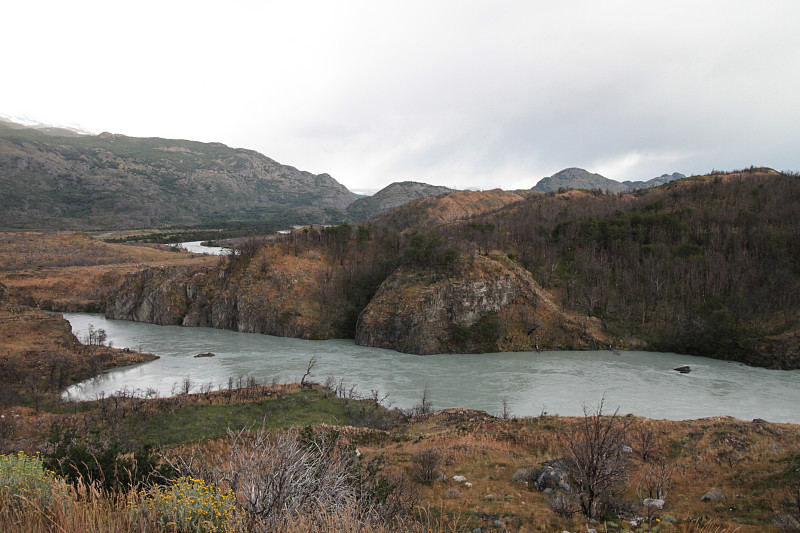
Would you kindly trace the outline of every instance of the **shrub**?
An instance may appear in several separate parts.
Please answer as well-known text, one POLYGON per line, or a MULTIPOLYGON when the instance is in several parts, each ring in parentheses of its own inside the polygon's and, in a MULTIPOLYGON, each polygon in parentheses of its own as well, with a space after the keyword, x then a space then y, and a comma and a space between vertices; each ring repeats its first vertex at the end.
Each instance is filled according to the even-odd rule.
POLYGON ((439 475, 441 465, 443 461, 441 453, 437 450, 433 448, 428 448, 419 451, 414 454, 412 458, 411 468, 414 478, 422 484, 431 484, 439 475))
POLYGON ((218 483, 231 488, 248 519, 266 531, 291 523, 297 517, 323 509, 335 517, 345 510, 363 523, 388 523, 395 521, 413 507, 415 497, 400 480, 383 474, 383 459, 381 455, 362 465, 354 447, 341 443, 338 431, 324 431, 316 434, 310 427, 301 432, 291 431, 284 433, 270 434, 263 429, 256 431, 230 431, 230 453, 206 474, 218 483))
POLYGON ((235 496, 231 490, 224 490, 199 479, 184 476, 174 481, 171 485, 157 487, 145 500, 146 509, 155 511, 160 531, 188 533, 222 532, 231 530, 238 521, 235 506, 235 496))
POLYGON ((512 482, 524 482, 529 484, 529 487, 533 488, 533 484, 537 479, 540 473, 541 469, 536 467, 531 467, 527 468, 523 468, 516 470, 512 476, 512 482))
POLYGON ((780 507, 773 520, 774 524, 784 533, 796 533, 800 532, 800 482, 797 482, 787 489, 783 497, 779 503, 780 507))
POLYGON ((0 500, 6 509, 20 509, 24 507, 34 506, 43 512, 49 510, 57 500, 69 497, 69 490, 67 485, 51 471, 45 469, 41 459, 37 456, 32 457, 22 452, 15 455, 0 455, 0 500))
POLYGON ((45 466, 75 485, 80 480, 90 483, 98 483, 105 489, 115 491, 123 490, 137 483, 147 483, 156 480, 172 479, 178 476, 166 466, 159 464, 158 457, 149 444, 132 450, 117 440, 100 438, 88 439, 78 438, 75 428, 65 429, 55 424, 51 427, 49 441, 50 449, 45 458, 45 466))

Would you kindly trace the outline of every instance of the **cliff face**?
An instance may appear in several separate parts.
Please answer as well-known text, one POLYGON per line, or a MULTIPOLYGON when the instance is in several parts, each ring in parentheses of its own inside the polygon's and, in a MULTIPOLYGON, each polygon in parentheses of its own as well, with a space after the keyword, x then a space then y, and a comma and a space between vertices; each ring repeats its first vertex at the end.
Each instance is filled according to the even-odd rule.
MULTIPOLYGON (((356 328, 356 344, 420 354, 493 352, 500 351, 607 347, 614 342, 603 333, 596 319, 571 315, 562 311, 526 271, 498 251, 487 256, 459 257, 462 266, 445 274, 406 266, 399 267, 385 280, 359 317, 356 328)), ((260 255, 246 262, 211 268, 185 267, 150 268, 131 275, 122 288, 106 302, 106 315, 110 318, 189 326, 204 326, 248 332, 312 339, 331 338, 337 335, 335 324, 345 302, 326 293, 329 260, 313 252, 306 254, 279 254, 272 248, 272 256, 260 255)))
POLYGON ((253 262, 245 267, 236 264, 211 268, 149 268, 131 275, 121 289, 107 299, 105 310, 107 318, 139 321, 165 325, 202 326, 287 337, 307 338, 329 338, 334 336, 330 321, 319 313, 317 273, 314 268, 289 272, 286 265, 276 261, 268 271, 259 273, 265 267, 253 262))
POLYGON ((428 354, 449 352, 462 353, 526 350, 606 347, 613 342, 601 329, 597 319, 571 316, 561 310, 527 272, 498 252, 487 256, 476 256, 461 277, 453 279, 401 268, 394 272, 383 284, 359 317, 356 335, 356 344, 393 349, 407 353, 428 354))

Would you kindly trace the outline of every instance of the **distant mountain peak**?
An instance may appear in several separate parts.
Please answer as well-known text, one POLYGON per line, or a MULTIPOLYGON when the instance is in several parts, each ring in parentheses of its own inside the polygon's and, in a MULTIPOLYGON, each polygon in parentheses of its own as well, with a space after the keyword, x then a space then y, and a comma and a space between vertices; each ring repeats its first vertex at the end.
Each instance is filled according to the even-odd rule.
POLYGON ((683 174, 675 172, 671 174, 664 174, 646 181, 628 181, 622 182, 632 190, 642 189, 656 187, 677 180, 687 177, 683 174))
POLYGON ((577 167, 569 167, 549 177, 546 177, 539 181, 532 189, 537 191, 546 192, 554 192, 560 189, 600 189, 607 192, 624 192, 628 190, 627 186, 619 182, 577 167))
POLYGON ((646 181, 629 181, 619 182, 577 167, 569 167, 549 177, 543 178, 531 189, 542 192, 553 192, 563 189, 598 189, 612 193, 627 192, 635 190, 655 187, 687 177, 681 173, 664 174, 646 181))
POLYGON ((358 199, 347 207, 347 211, 353 221, 357 221, 369 219, 391 209, 401 206, 413 200, 453 192, 453 190, 446 187, 438 186, 412 181, 404 181, 400 182, 393 182, 377 192, 373 195, 358 199))
POLYGON ((81 126, 76 124, 56 123, 45 123, 33 118, 25 116, 17 116, 0 113, 0 122, 5 123, 11 127, 36 129, 42 131, 55 135, 67 136, 86 135, 94 135, 94 133, 87 130, 81 126))

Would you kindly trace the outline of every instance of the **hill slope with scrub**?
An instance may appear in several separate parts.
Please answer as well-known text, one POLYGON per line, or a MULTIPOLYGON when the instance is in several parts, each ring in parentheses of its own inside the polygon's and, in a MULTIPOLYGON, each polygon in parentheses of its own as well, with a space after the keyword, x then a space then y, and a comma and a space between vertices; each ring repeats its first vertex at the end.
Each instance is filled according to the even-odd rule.
MULTIPOLYGON (((105 284, 101 280, 86 308, 102 309, 109 317, 188 326, 205 326, 306 338, 350 337, 360 343, 418 353, 620 347, 703 355, 774 368, 798 368, 800 336, 800 178, 766 169, 751 168, 743 171, 688 178, 626 195, 574 190, 557 193, 527 193, 462 191, 419 199, 358 225, 310 226, 286 234, 243 242, 232 256, 199 263, 131 269, 105 284)), ((30 272, 23 276, 6 274, 4 283, 22 296, 42 273, 30 272)))
POLYGON ((277 162, 254 151, 231 148, 222 144, 155 138, 140 138, 108 133, 97 135, 57 135, 0 121, 0 223, 2 229, 105 229, 148 228, 172 225, 223 224, 241 221, 255 222, 298 223, 337 221, 344 219, 344 210, 357 197, 327 174, 314 175, 277 162))

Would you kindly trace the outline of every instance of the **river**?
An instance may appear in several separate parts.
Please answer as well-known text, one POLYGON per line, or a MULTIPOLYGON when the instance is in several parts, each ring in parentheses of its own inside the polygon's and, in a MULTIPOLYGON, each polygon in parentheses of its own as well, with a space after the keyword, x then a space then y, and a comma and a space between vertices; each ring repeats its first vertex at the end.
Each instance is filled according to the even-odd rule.
POLYGON ((205 246, 201 244, 203 241, 191 241, 187 242, 173 243, 169 246, 176 246, 184 249, 192 253, 208 254, 213 255, 229 255, 232 249, 216 246, 205 246))
POLYGON ((160 360, 112 371, 71 387, 66 394, 72 399, 86 399, 124 389, 155 389, 164 397, 188 377, 197 387, 208 382, 226 388, 229 378, 252 377, 262 382, 299 382, 313 356, 318 360, 309 379, 322 383, 330 375, 368 396, 373 389, 389 395, 385 403, 406 409, 418 403, 426 386, 433 408, 464 407, 500 414, 504 399, 513 416, 537 416, 544 412, 568 416, 582 415, 584 404, 591 410, 605 397, 605 410, 657 419, 678 420, 727 415, 746 420, 760 418, 774 422, 800 423, 800 371, 767 370, 719 360, 668 353, 592 351, 528 352, 420 356, 355 345, 352 340, 310 341, 205 328, 187 328, 106 319, 100 314, 63 313, 80 339, 91 325, 105 330, 114 347, 127 347, 160 355, 160 360), (693 370, 685 375, 671 369, 685 363, 693 370), (195 358, 196 353, 213 352, 215 357, 195 358))

